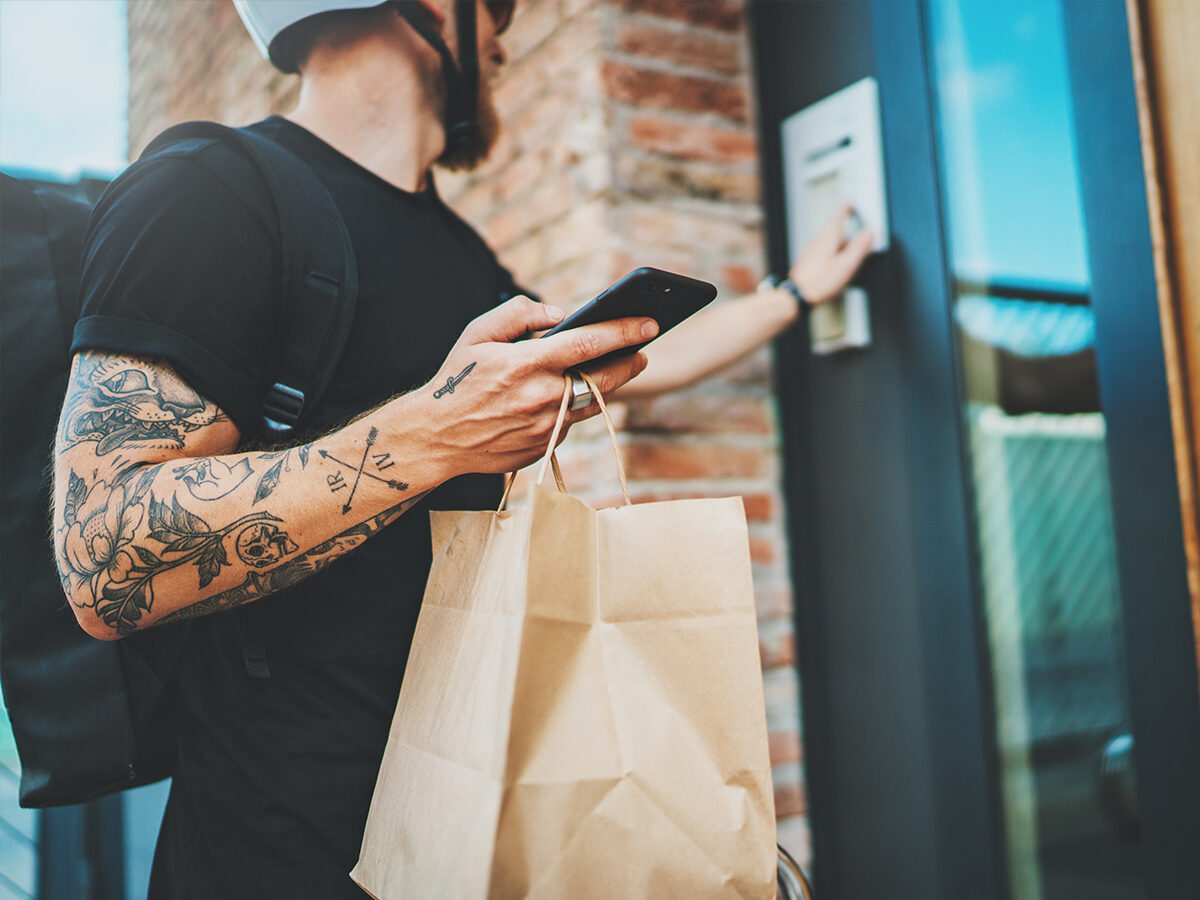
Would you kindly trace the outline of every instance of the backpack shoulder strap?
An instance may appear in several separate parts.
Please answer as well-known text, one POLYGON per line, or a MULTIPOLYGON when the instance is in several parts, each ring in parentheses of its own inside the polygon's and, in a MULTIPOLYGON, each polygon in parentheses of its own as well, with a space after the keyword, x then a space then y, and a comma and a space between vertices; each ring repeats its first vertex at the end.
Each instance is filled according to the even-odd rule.
POLYGON ((194 155, 215 142, 231 148, 253 163, 271 193, 278 220, 281 250, 281 305, 276 317, 279 337, 275 350, 273 382, 262 402, 263 432, 274 438, 286 438, 313 408, 328 385, 343 352, 354 316, 358 287, 357 270, 352 243, 339 209, 309 166, 289 150, 248 128, 236 129, 210 122, 191 122, 171 127, 156 138, 143 153, 141 159, 194 155))

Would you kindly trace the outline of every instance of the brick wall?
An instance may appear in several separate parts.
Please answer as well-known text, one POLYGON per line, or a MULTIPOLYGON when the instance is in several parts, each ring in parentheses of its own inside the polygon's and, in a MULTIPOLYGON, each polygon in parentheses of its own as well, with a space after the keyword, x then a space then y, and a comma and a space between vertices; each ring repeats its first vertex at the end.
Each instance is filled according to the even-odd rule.
MULTIPOLYGON (((652 265, 711 280, 724 298, 751 290, 763 272, 759 177, 742 0, 522 0, 505 44, 511 59, 496 89, 505 132, 489 162, 472 174, 439 175, 439 188, 450 203, 479 229, 522 283, 552 301, 571 308, 637 265, 652 265)), ((621 429, 621 448, 635 501, 740 494, 746 498, 781 841, 803 861, 810 857, 808 836, 778 446, 768 350, 763 350, 714 379, 685 391, 615 409, 621 429)), ((255 52, 227 0, 194 0, 180 4, 130 0, 130 145, 134 153, 166 125, 194 117, 242 124, 293 105, 297 79, 276 74, 255 52)), ((619 498, 608 440, 598 420, 574 429, 561 454, 569 487, 599 506, 619 498)))

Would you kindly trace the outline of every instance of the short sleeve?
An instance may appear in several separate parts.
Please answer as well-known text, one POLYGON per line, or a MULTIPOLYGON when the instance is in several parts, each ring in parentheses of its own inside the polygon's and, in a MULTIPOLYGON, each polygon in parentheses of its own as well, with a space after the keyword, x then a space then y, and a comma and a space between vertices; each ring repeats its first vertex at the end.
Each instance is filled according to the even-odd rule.
POLYGON ((502 302, 520 295, 525 296, 537 302, 543 302, 541 297, 533 291, 518 284, 509 270, 497 261, 499 285, 499 297, 502 302))
POLYGON ((165 158, 134 165, 111 186, 95 209, 84 240, 79 310, 71 351, 96 350, 165 358, 190 386, 226 412, 245 435, 256 430, 272 330, 273 294, 277 280, 277 238, 265 183, 234 187, 194 158, 165 158))

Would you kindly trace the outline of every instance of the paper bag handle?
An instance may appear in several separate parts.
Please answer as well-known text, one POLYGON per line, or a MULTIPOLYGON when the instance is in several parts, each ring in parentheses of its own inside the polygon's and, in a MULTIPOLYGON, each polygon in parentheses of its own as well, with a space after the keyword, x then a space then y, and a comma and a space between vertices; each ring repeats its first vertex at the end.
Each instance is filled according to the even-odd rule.
MULTIPOLYGON (((573 395, 571 373, 564 373, 564 391, 557 418, 535 483, 540 487, 544 482, 548 468, 552 470, 559 491, 563 493, 567 492, 555 451, 565 420, 570 401, 573 395)), ((578 372, 591 391, 594 399, 598 404, 611 440, 618 474, 625 505, 633 505, 627 486, 627 480, 621 458, 615 427, 605 402, 594 380, 586 372, 578 372)), ((517 475, 515 471, 508 476, 505 488, 497 511, 503 510, 517 475)))
MULTIPOLYGON (((506 483, 504 491, 496 512, 502 511, 505 507, 508 498, 517 476, 517 472, 513 472, 506 476, 506 483)), ((552 455, 551 460, 552 469, 557 486, 561 493, 567 493, 567 490, 556 455, 552 455)))
POLYGON ((591 390, 595 401, 599 406, 611 440, 618 477, 624 499, 626 505, 633 505, 627 486, 626 474, 623 465, 615 427, 605 402, 596 384, 590 375, 581 371, 579 374, 591 390))
MULTIPOLYGON (((566 386, 554 428, 550 439, 547 453, 543 460, 542 468, 537 481, 538 486, 544 482, 546 461, 549 460, 552 467, 556 483, 560 492, 566 493, 567 489, 554 451, 565 420, 568 407, 572 395, 571 386, 571 379, 569 375, 564 375, 566 386)), ((497 513, 504 509, 517 475, 515 471, 508 475, 505 488, 498 507, 497 513)))
MULTIPOLYGON (((626 505, 633 505, 627 487, 627 481, 621 459, 615 427, 605 402, 595 382, 588 373, 580 371, 579 375, 591 390, 593 398, 598 404, 610 436, 619 480, 626 505)), ((557 461, 554 452, 565 417, 569 402, 573 394, 570 373, 564 373, 564 394, 559 413, 536 483, 540 486, 544 481, 548 465, 552 465, 557 469, 557 461)), ((561 477, 556 472, 556 477, 561 486, 561 477)))

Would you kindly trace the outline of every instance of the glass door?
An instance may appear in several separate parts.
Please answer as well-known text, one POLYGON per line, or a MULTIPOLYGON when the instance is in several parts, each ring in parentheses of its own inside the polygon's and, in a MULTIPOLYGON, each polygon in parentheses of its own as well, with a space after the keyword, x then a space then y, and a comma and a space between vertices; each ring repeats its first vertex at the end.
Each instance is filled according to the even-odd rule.
POLYGON ((990 681, 995 766, 1010 889, 1013 900, 1131 900, 1145 896, 1136 844, 1140 825, 1132 756, 1136 747, 1130 722, 1112 494, 1096 357, 1096 330, 1062 2, 1023 0, 995 3, 946 0, 924 6, 951 310, 962 385, 961 414, 984 658, 990 681))
POLYGON ((892 247, 866 265, 859 281, 870 297, 872 347, 835 356, 814 356, 802 328, 781 339, 777 360, 817 892, 834 900, 890 896, 976 900, 1200 897, 1200 708, 1125 3, 1063 0, 874 0, 864 3, 751 3, 770 267, 788 265, 782 123, 791 115, 869 75, 878 82, 892 247))

